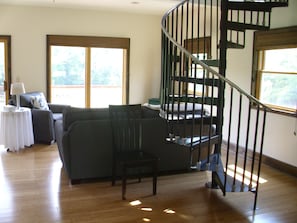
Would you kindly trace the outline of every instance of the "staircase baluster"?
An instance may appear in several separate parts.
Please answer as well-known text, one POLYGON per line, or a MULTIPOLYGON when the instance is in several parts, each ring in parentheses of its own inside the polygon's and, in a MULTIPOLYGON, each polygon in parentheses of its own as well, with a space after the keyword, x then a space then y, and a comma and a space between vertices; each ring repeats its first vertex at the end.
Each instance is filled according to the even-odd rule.
POLYGON ((262 131, 261 136, 260 149, 258 165, 257 179, 255 193, 254 205, 253 210, 256 210, 257 201, 258 193, 259 181, 261 169, 262 158, 263 150, 264 139, 265 131, 266 121, 267 109, 265 108, 264 107, 263 116, 262 131))
POLYGON ((224 192, 226 192, 227 180, 227 174, 229 163, 230 146, 231 138, 231 133, 232 119, 231 119, 233 112, 233 87, 231 87, 230 92, 230 97, 229 114, 229 123, 228 130, 227 147, 226 156, 225 173, 224 188, 224 192))
POLYGON ((213 35, 212 30, 213 32, 213 0, 211 0, 210 5, 210 32, 209 36, 212 37, 213 35))
POLYGON ((268 27, 270 27, 271 23, 271 13, 269 13, 268 16, 268 27))
POLYGON ((255 162, 256 155, 256 151, 258 135, 259 120, 260 112, 260 107, 261 106, 257 105, 257 111, 255 127, 254 143, 253 148, 253 154, 251 166, 251 171, 250 171, 251 173, 249 189, 251 190, 253 189, 252 187, 253 177, 255 162))
POLYGON ((265 26, 266 22, 266 14, 268 13, 263 13, 263 20, 261 25, 264 26, 265 26))
MULTIPOLYGON (((189 49, 192 54, 193 54, 194 50, 194 25, 195 27, 194 18, 194 11, 195 13, 194 1, 192 0, 191 9, 191 44, 191 49, 189 49)), ((187 68, 189 71, 189 68, 191 73, 190 77, 196 79, 197 77, 197 65, 195 62, 194 67, 194 75, 193 72, 193 68, 192 70, 193 62, 190 58, 187 60, 191 61, 191 64, 187 63, 189 67, 187 68)), ((193 102, 192 113, 191 132, 192 136, 196 135, 195 134, 194 132, 195 122, 195 117, 194 119, 195 113, 195 102, 193 102)), ((193 148, 194 138, 195 137, 191 137, 190 141, 191 153, 193 156, 193 148)), ((196 85, 194 82, 193 87, 193 95, 196 95, 196 85)), ((187 20, 189 20, 189 10, 187 10, 187 20)), ((188 93, 188 84, 186 84, 187 88, 186 92, 188 93)), ((196 167, 200 169, 200 165, 199 168, 196 163, 196 167)), ((200 159, 198 158, 197 158, 198 160, 200 159)))
MULTIPOLYGON (((212 77, 211 92, 211 96, 210 113, 210 123, 208 125, 208 129, 209 129, 208 133, 208 137, 211 138, 213 134, 212 132, 213 116, 214 97, 214 76, 212 73, 212 77)), ((207 148, 208 146, 208 157, 210 157, 211 153, 211 144, 209 139, 208 143, 207 148)), ((217 159, 216 165, 218 165, 218 161, 217 159)))
MULTIPOLYGON (((232 30, 228 30, 229 34, 230 34, 229 37, 229 41, 232 42, 233 41, 232 34, 233 31, 232 30)), ((231 10, 230 13, 230 21, 233 22, 233 10, 231 10)))
POLYGON ((234 175, 233 180, 233 186, 232 190, 235 191, 236 185, 236 180, 238 164, 239 148, 240 138, 241 126, 241 122, 242 106, 242 94, 240 94, 239 99, 238 117, 237 134, 236 146, 235 161, 234 175))
POLYGON ((241 191, 244 191, 244 188, 246 176, 245 177, 246 173, 247 160, 248 148, 249 141, 250 127, 251 111, 252 106, 252 102, 251 101, 247 102, 249 103, 248 115, 247 120, 247 125, 246 138, 245 149, 244 158, 243 171, 242 180, 241 191))
POLYGON ((216 58, 219 59, 219 49, 218 45, 219 41, 219 24, 220 26, 219 19, 219 0, 217 0, 216 3, 217 5, 216 10, 217 8, 216 13, 216 19, 217 17, 216 22, 217 20, 216 27, 216 43, 215 41, 216 45, 216 58))
POLYGON ((243 24, 246 24, 246 16, 247 10, 244 10, 243 19, 243 24))
MULTIPOLYGON (((181 66, 182 68, 182 63, 179 63, 178 66, 179 66, 178 73, 178 80, 177 78, 178 84, 178 90, 177 88, 178 94, 177 92, 178 98, 177 97, 178 102, 177 111, 178 119, 177 123, 181 123, 179 124, 178 125, 178 133, 179 139, 180 141, 183 134, 182 129, 183 131, 182 119, 180 109, 181 99, 180 95, 181 96, 182 87, 181 76, 184 75, 181 71, 182 71, 181 66)), ((183 13, 184 5, 181 5, 181 6, 180 10, 177 10, 176 15, 176 22, 175 26, 176 34, 175 33, 177 42, 178 42, 179 36, 179 26, 182 31, 183 25, 183 21, 181 21, 179 24, 179 18, 182 20, 182 15, 180 18, 180 12, 181 14, 183 13)), ((182 44, 182 40, 181 38, 180 41, 181 46, 182 44)), ((174 99, 174 103, 175 101, 175 97, 173 97, 174 99)), ((181 60, 182 62, 182 58, 180 58, 181 60)), ((182 38, 182 36, 180 37, 182 38)))
POLYGON ((260 15, 260 12, 258 11, 257 10, 256 19, 257 17, 256 21, 256 25, 257 25, 261 24, 259 22, 260 17, 259 19, 260 15))
MULTIPOLYGON (((206 25, 207 19, 207 9, 206 5, 207 7, 206 0, 204 0, 204 15, 203 22, 204 20, 203 28, 203 32, 204 42, 205 40, 206 35, 207 23, 206 25)), ((204 45, 204 49, 203 53, 205 54, 205 43, 204 45)), ((210 19, 211 21, 211 18, 210 19)))
MULTIPOLYGON (((173 52, 172 47, 173 44, 170 40, 169 42, 169 59, 171 56, 170 67, 168 80, 169 82, 169 90, 171 91, 167 93, 169 93, 167 96, 168 100, 167 102, 168 106, 168 110, 166 111, 170 111, 169 108, 170 104, 172 108, 171 112, 172 111, 173 111, 173 104, 172 106, 170 95, 173 95, 175 90, 175 86, 172 82, 171 78, 175 78, 175 71, 172 69, 175 69, 171 66, 174 66, 175 60, 173 52), (174 61, 171 60, 173 60, 174 58, 174 61)), ((171 21, 171 26, 170 35, 174 37, 174 20, 176 16, 177 12, 175 11, 172 12, 171 21)), ((171 120, 173 118, 171 113, 171 120)), ((175 39, 177 39, 176 37, 175 39)), ((169 113, 170 115, 170 112, 169 113)))
MULTIPOLYGON (((237 44, 239 44, 239 31, 235 32, 237 33, 237 44)), ((239 24, 239 10, 237 10, 237 21, 239 24)))

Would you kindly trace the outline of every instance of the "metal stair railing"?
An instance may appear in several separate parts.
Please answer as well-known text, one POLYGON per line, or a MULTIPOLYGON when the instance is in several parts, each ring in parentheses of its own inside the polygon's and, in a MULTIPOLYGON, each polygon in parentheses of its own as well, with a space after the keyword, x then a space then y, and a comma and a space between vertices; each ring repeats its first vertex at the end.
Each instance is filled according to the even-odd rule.
MULTIPOLYGON (((161 103, 160 116, 167 120, 168 126, 168 141, 180 144, 182 148, 188 148, 191 154, 189 162, 191 166, 196 166, 198 170, 207 170, 212 171, 212 179, 210 186, 215 187, 219 186, 224 195, 228 192, 238 192, 251 191, 255 193, 254 206, 255 211, 260 179, 261 162, 263 150, 266 119, 266 115, 270 108, 263 104, 227 78, 214 64, 222 64, 221 51, 222 38, 220 36, 220 18, 222 13, 220 9, 221 0, 185 0, 169 11, 162 17, 162 70, 161 93, 161 103)), ((283 1, 272 1, 276 4, 283 1)))
POLYGON ((248 0, 250 1, 227 1, 228 7, 227 5, 228 11, 228 19, 226 25, 228 29, 228 36, 229 48, 244 48, 245 44, 245 32, 247 29, 254 30, 268 30, 270 27, 271 15, 271 11, 272 7, 276 7, 285 6, 288 4, 288 0, 277 0, 273 1, 273 0, 254 1, 248 0))

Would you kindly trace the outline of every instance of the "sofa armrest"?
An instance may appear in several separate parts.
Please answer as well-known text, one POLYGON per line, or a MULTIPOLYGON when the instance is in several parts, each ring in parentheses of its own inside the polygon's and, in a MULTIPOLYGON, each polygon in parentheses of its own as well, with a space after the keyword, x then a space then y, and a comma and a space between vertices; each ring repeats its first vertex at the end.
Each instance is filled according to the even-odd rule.
POLYGON ((109 120, 87 120, 83 121, 79 121, 72 123, 68 130, 63 132, 61 150, 64 163, 64 167, 68 175, 71 180, 105 177, 111 176, 112 152, 111 125, 109 120))
POLYGON ((50 109, 53 113, 63 113, 64 110, 71 107, 69 106, 71 105, 66 105, 56 104, 48 103, 48 105, 50 109))
POLYGON ((63 148, 62 141, 64 132, 63 131, 63 120, 58 120, 56 121, 55 121, 54 125, 55 131, 56 141, 60 157, 61 160, 64 166, 63 148))
POLYGON ((42 142, 50 144, 55 140, 54 128, 53 124, 54 124, 52 111, 48 110, 34 109, 31 110, 32 114, 33 129, 34 135, 34 141, 37 142, 42 142))

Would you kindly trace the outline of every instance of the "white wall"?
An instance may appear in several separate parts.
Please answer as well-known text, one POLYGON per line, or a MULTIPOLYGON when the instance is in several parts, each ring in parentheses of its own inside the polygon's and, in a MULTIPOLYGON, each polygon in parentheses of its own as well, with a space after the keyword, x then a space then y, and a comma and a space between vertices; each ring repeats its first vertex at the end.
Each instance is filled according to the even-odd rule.
POLYGON ((18 79, 24 82, 27 91, 39 90, 46 93, 46 34, 74 35, 98 36, 119 37, 130 37, 130 103, 142 103, 146 102, 148 98, 159 96, 160 70, 161 57, 160 48, 161 43, 160 34, 161 15, 149 15, 131 14, 115 12, 105 12, 89 10, 60 9, 56 8, 26 7, 18 7, 0 6, 0 35, 11 35, 12 39, 12 80, 15 81, 18 79))
MULTIPOLYGON (((280 114, 268 113, 266 128, 264 146, 264 154, 268 156, 297 167, 297 138, 294 134, 297 118, 285 116, 280 114)), ((242 50, 228 50, 227 63, 227 78, 233 81, 246 91, 250 93, 251 79, 252 58, 253 46, 253 31, 247 31, 246 47, 242 50)), ((271 28, 275 28, 293 26, 297 26, 297 1, 293 0, 289 0, 289 8, 274 8, 272 11, 271 28)))

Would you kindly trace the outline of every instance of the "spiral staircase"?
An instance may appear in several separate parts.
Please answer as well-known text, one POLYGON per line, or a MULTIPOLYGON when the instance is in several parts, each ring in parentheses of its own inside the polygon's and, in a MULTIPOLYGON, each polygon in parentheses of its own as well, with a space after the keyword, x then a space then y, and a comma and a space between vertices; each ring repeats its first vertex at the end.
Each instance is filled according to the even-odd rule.
POLYGON ((226 63, 227 49, 244 49, 246 30, 269 30, 272 7, 288 7, 288 0, 185 0, 166 13, 162 20, 162 64, 161 103, 160 116, 167 120, 168 126, 168 142, 180 144, 181 148, 190 150, 189 168, 199 171, 211 171, 212 175, 211 182, 206 184, 212 188, 220 188, 225 196, 227 192, 253 192, 254 196, 253 210, 256 209, 259 185, 261 181, 260 174, 265 129, 266 115, 270 109, 231 81, 226 78, 226 63))

